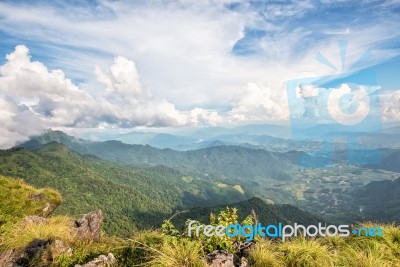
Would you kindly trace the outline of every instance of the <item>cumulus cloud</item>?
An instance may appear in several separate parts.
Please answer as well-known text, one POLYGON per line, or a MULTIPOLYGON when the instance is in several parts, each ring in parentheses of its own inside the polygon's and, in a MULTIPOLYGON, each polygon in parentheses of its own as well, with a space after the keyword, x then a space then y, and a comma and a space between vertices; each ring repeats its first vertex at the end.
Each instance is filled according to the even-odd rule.
POLYGON ((263 84, 250 82, 243 89, 238 96, 239 98, 237 102, 233 103, 233 107, 229 114, 229 118, 232 122, 249 121, 278 121, 287 120, 289 115, 285 88, 277 89, 273 89, 263 84))
POLYGON ((30 135, 37 134, 43 129, 48 127, 69 126, 73 126, 77 123, 85 120, 85 114, 91 114, 96 103, 90 95, 81 90, 68 79, 61 70, 56 70, 50 71, 42 63, 35 61, 31 61, 28 48, 24 46, 17 46, 14 52, 6 56, 7 61, 4 65, 0 67, 0 104, 1 108, 0 127, 2 132, 1 147, 6 147, 14 144, 18 141, 25 141, 30 135))
POLYGON ((400 120, 400 91, 399 90, 395 91, 388 91, 380 94, 380 102, 382 118, 384 121, 393 122, 399 122, 400 120))
POLYGON ((83 127, 87 128, 104 127, 115 127, 156 126, 215 125, 222 120, 217 112, 198 108, 187 111, 180 111, 171 103, 164 99, 157 99, 141 84, 139 75, 134 62, 124 57, 116 57, 114 62, 106 72, 97 67, 95 72, 99 82, 105 86, 103 95, 96 98, 80 88, 65 76, 64 72, 60 70, 49 70, 42 62, 32 61, 27 47, 20 45, 15 48, 15 51, 6 56, 7 62, 0 67, 0 129, 2 133, 0 148, 9 147, 19 142, 27 140, 29 136, 39 134, 43 129, 59 127, 83 127))

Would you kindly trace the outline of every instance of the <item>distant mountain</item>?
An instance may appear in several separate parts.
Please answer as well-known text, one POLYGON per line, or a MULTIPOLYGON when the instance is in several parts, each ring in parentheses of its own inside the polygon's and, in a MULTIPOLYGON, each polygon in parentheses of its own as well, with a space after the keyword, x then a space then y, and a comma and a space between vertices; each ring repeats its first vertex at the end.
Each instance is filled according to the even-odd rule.
MULTIPOLYGON (((33 150, 22 148, 16 148, 9 150, 0 150, 0 174, 20 178, 29 183, 38 187, 50 187, 58 190, 62 195, 65 201, 57 210, 58 213, 67 213, 73 215, 79 215, 97 209, 103 209, 105 216, 105 228, 107 232, 122 235, 129 233, 134 229, 139 229, 159 226, 163 220, 167 217, 176 209, 190 208, 197 206, 209 206, 218 203, 227 203, 245 199, 248 197, 245 191, 232 185, 218 186, 218 181, 209 180, 182 172, 165 166, 135 166, 116 164, 98 159, 92 156, 85 156, 70 150, 65 146, 56 142, 51 142, 33 150)), ((51 138, 70 142, 70 138, 60 133, 53 133, 51 138)), ((50 137, 41 137, 37 142, 44 140, 48 141, 50 137)))
POLYGON ((35 137, 20 146, 30 149, 36 149, 50 140, 62 143, 67 147, 82 154, 92 154, 102 159, 114 162, 128 164, 140 164, 163 165, 188 171, 197 173, 199 175, 213 174, 227 178, 250 179, 258 176, 273 179, 282 179, 286 180, 291 179, 288 172, 296 166, 290 161, 284 159, 278 154, 259 149, 252 149, 244 147, 228 146, 215 146, 202 149, 186 151, 177 151, 169 149, 160 149, 149 146, 125 144, 119 141, 91 142, 69 136, 61 132, 49 132, 41 136, 35 137))
POLYGON ((400 178, 392 180, 372 182, 365 186, 357 190, 352 194, 353 198, 353 202, 356 207, 360 209, 360 215, 363 220, 368 220, 400 223, 400 178))
MULTIPOLYGON (((395 172, 400 172, 400 149, 367 149, 369 148, 362 149, 356 148, 356 149, 336 151, 335 155, 335 162, 339 163, 347 161, 350 156, 350 160, 362 162, 359 165, 367 168, 381 170, 385 170, 395 172)), ((355 161, 354 164, 358 164, 355 161)))
POLYGON ((291 224, 295 223, 306 225, 322 223, 324 221, 306 212, 301 210, 294 206, 286 204, 282 205, 272 204, 268 204, 259 198, 253 197, 252 199, 226 205, 221 205, 210 207, 200 207, 191 209, 187 212, 181 213, 174 217, 172 221, 178 228, 183 228, 185 221, 189 218, 193 220, 198 220, 204 223, 208 223, 209 219, 210 213, 218 214, 227 207, 234 207, 238 209, 239 220, 241 221, 254 210, 259 220, 263 225, 272 224, 277 224, 280 222, 284 224, 291 224))
POLYGON ((159 148, 165 148, 184 149, 192 144, 196 143, 197 139, 189 137, 164 133, 139 132, 128 132, 130 133, 116 135, 109 137, 108 136, 108 140, 115 140, 120 141, 127 144, 135 144, 148 145, 159 148))
POLYGON ((380 148, 400 148, 400 126, 386 128, 379 131, 374 131, 364 126, 355 127, 351 126, 342 126, 334 124, 327 124, 311 125, 303 124, 295 127, 294 133, 291 125, 254 124, 228 128, 220 127, 214 127, 196 128, 163 133, 157 132, 148 132, 136 131, 120 134, 115 134, 103 132, 91 132, 85 133, 82 137, 88 140, 101 141, 116 140, 128 144, 135 144, 148 145, 159 148, 169 148, 177 150, 190 150, 210 147, 218 143, 222 145, 249 146, 273 151, 286 152, 292 150, 300 150, 309 152, 317 150, 321 148, 321 142, 325 142, 334 143, 333 146, 338 149, 347 149, 346 145, 350 143, 353 148, 363 148, 367 147, 380 148))
POLYGON ((381 155, 381 159, 378 165, 372 165, 368 167, 386 170, 400 173, 400 149, 384 149, 380 150, 381 155))

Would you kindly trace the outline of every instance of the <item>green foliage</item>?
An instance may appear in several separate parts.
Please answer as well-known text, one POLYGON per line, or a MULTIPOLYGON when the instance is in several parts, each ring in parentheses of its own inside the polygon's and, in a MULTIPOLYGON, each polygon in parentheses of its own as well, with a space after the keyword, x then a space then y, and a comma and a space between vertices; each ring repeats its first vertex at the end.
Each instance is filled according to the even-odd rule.
MULTIPOLYGON (((185 222, 185 227, 182 233, 177 230, 170 220, 165 220, 162 226, 162 230, 165 235, 172 237, 177 240, 194 240, 201 244, 206 252, 211 252, 215 250, 226 250, 230 251, 235 252, 234 243, 240 241, 245 241, 245 236, 240 237, 236 236, 234 237, 230 237, 226 235, 220 236, 214 235, 210 237, 206 236, 203 231, 200 231, 198 237, 193 231, 189 237, 188 233, 188 229, 189 223, 193 220, 189 219, 185 222)), ((225 210, 220 211, 220 213, 216 216, 211 212, 210 217, 209 224, 215 227, 219 225, 226 226, 233 224, 238 223, 238 219, 237 208, 233 207, 226 207, 225 210)), ((241 225, 249 224, 250 225, 254 224, 254 220, 251 216, 247 216, 242 222, 241 225)), ((191 228, 195 228, 200 225, 205 225, 198 221, 193 221, 191 228)))

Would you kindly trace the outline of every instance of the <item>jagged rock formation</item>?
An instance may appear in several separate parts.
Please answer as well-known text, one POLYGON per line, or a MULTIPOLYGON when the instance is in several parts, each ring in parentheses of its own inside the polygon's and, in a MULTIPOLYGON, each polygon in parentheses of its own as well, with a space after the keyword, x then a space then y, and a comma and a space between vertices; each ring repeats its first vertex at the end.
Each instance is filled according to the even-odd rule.
POLYGON ((103 215, 101 210, 99 210, 84 215, 81 219, 75 221, 73 230, 75 233, 77 239, 82 240, 92 240, 96 242, 100 241, 101 235, 101 224, 103 220, 103 215))

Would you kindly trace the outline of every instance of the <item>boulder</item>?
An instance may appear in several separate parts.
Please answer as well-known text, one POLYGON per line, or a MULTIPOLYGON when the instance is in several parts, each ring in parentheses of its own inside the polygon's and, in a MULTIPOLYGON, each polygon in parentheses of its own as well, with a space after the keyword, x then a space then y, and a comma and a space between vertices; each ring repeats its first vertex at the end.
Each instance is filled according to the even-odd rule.
POLYGON ((101 210, 99 210, 84 215, 83 217, 78 220, 75 221, 73 230, 78 240, 93 241, 97 242, 100 241, 101 235, 101 224, 103 220, 103 215, 101 210))
POLYGON ((108 253, 108 255, 107 256, 103 255, 101 255, 93 260, 83 265, 75 265, 75 267, 112 267, 117 266, 117 261, 112 253, 108 253))

